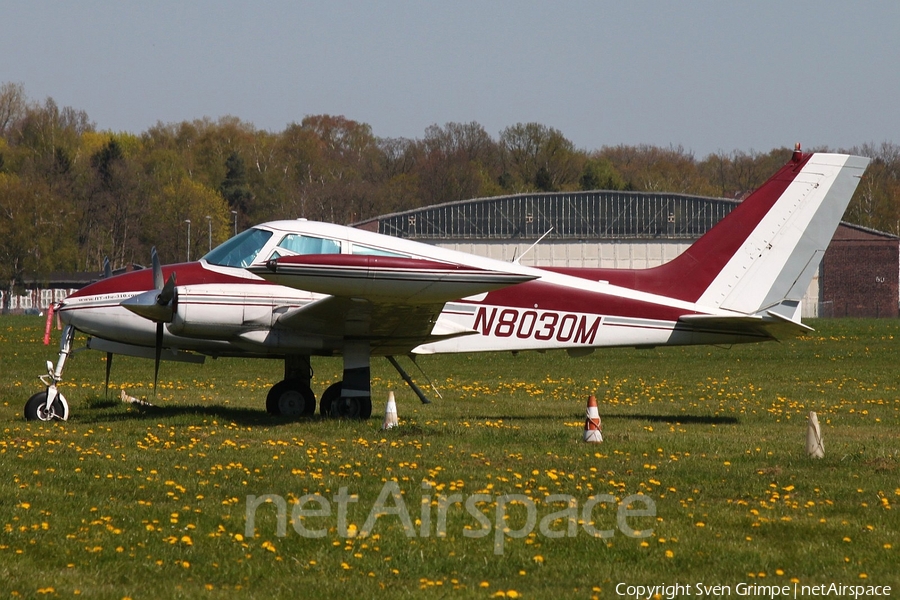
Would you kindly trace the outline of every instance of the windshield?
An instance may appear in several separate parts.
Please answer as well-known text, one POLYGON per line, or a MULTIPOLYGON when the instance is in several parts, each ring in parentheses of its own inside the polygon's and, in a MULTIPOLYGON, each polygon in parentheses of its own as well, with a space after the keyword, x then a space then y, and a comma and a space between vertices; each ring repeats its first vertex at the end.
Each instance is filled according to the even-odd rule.
POLYGON ((228 267, 246 267, 253 263, 254 259, 273 234, 269 231, 254 228, 246 230, 215 248, 203 257, 208 263, 228 267))

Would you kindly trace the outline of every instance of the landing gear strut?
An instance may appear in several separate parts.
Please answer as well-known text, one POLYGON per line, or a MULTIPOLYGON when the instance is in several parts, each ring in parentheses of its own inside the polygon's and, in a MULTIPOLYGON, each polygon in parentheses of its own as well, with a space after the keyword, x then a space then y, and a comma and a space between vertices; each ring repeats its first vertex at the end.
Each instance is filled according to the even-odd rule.
POLYGON ((75 329, 70 324, 63 329, 60 345, 59 357, 55 368, 49 360, 47 364, 48 374, 40 376, 41 381, 47 386, 46 390, 33 395, 26 403, 24 409, 24 416, 26 420, 32 420, 49 421, 54 419, 67 420, 69 415, 69 406, 63 395, 58 391, 57 386, 62 379, 62 372, 68 356, 71 352, 75 329))

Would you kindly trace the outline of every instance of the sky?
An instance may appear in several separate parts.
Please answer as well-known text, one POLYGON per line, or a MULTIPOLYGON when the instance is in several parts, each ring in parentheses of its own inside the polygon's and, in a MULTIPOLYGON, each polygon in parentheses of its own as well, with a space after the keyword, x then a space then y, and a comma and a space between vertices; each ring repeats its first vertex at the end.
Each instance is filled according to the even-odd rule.
POLYGON ((232 116, 274 133, 312 114, 340 115, 370 125, 376 137, 422 138, 429 125, 475 121, 496 139, 505 127, 533 121, 559 130, 580 149, 588 151, 621 144, 681 147, 700 158, 716 152, 763 152, 801 142, 804 148, 848 149, 866 143, 900 143, 900 2, 892 1, 639 1, 452 1, 217 1, 155 0, 151 2, 0 0, 0 82, 20 83, 33 102, 51 98, 59 105, 85 111, 98 129, 140 133, 157 124, 232 116))

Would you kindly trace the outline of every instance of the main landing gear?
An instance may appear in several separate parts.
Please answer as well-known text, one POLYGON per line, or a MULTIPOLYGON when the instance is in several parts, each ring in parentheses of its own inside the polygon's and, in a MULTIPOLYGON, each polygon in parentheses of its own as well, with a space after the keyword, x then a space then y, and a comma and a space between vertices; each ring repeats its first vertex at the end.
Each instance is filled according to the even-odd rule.
MULTIPOLYGON (((307 417, 315 414, 316 402, 315 394, 304 380, 296 378, 283 380, 272 387, 268 393, 266 403, 266 409, 270 414, 288 417, 307 417)), ((323 392, 319 405, 319 411, 322 416, 329 417, 356 419, 367 419, 371 416, 372 404, 370 396, 343 396, 343 380, 332 384, 323 392)))
MULTIPOLYGON (((356 419, 369 419, 372 411, 370 383, 369 349, 367 344, 348 344, 344 350, 344 366, 343 379, 329 386, 322 395, 319 407, 321 416, 356 419)), ((267 395, 266 408, 270 414, 291 417, 311 416, 315 413, 316 401, 315 396, 310 386, 312 372, 309 355, 290 355, 285 358, 285 378, 271 388, 267 395)))

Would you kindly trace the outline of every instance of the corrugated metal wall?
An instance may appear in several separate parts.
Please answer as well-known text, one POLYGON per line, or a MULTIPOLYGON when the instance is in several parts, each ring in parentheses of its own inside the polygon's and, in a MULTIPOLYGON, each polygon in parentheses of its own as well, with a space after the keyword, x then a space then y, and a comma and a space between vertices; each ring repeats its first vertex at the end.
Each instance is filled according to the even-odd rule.
POLYGON ((526 194, 443 204, 379 217, 379 232, 394 236, 426 240, 465 239, 493 240, 536 239, 552 228, 549 239, 612 239, 635 238, 696 239, 731 211, 737 203, 727 200, 674 194, 610 191, 526 194))

